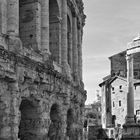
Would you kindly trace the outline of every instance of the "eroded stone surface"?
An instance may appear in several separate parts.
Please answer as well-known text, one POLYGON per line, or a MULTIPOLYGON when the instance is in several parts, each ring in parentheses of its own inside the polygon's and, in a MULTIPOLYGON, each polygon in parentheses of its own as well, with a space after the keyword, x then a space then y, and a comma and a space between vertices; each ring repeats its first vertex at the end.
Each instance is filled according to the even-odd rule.
MULTIPOLYGON (((73 29, 77 28, 82 32, 84 23, 83 4, 81 0, 79 1, 72 0, 67 2, 64 0, 51 0, 51 2, 47 0, 36 1, 30 0, 28 2, 24 0, 4 0, 0 2, 1 5, 7 6, 7 9, 2 8, 2 17, 0 16, 3 23, 0 29, 6 28, 2 30, 2 38, 0 50, 0 139, 3 140, 64 140, 68 139, 73 140, 82 139, 83 117, 84 104, 86 99, 86 92, 83 85, 81 73, 82 73, 82 53, 79 53, 80 56, 76 60, 72 57, 74 52, 79 48, 81 49, 81 42, 78 42, 77 48, 72 46, 72 45, 76 39, 68 38, 68 32, 73 33, 73 29), (77 18, 77 23, 74 28, 73 27, 73 18, 77 18), (56 12, 49 14, 49 9, 56 12), (8 16, 4 17, 7 12, 8 16), (68 21, 70 25, 66 25, 68 21), (67 13, 69 8, 69 14, 67 13), (68 48, 70 46, 70 51, 68 48)), ((82 34, 76 34, 81 36, 77 37, 82 39, 82 34)))

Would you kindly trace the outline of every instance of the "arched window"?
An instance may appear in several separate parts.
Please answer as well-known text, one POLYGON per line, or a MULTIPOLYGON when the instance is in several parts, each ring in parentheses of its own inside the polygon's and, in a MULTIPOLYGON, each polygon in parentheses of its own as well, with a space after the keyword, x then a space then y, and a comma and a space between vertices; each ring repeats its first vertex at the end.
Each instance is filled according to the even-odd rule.
POLYGON ((37 1, 28 0, 28 1, 23 0, 19 0, 19 35, 22 42, 23 46, 24 47, 28 49, 33 50, 38 52, 41 48, 41 27, 41 16, 38 15, 41 15, 41 6, 39 2, 37 1))
POLYGON ((51 58, 58 63, 60 63, 60 43, 61 43, 60 41, 61 37, 60 39, 61 29, 60 31, 61 27, 60 22, 61 18, 60 17, 58 4, 56 0, 49 0, 49 46, 51 54, 51 58))

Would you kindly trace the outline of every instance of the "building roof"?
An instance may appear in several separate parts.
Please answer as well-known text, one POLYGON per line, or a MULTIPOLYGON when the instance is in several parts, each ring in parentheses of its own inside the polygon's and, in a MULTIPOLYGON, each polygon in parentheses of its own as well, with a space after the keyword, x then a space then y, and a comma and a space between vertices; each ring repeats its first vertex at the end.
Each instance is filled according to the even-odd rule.
POLYGON ((122 51, 109 57, 110 60, 111 58, 116 56, 119 55, 126 55, 126 50, 122 51))
MULTIPOLYGON (((108 79, 106 79, 101 83, 99 85, 101 88, 103 84, 104 85, 107 84, 105 85, 111 84, 114 80, 119 79, 123 80, 123 81, 127 82, 127 78, 122 77, 117 75, 116 75, 112 77, 108 77, 108 79)), ((140 79, 134 79, 134 85, 140 85, 140 79)), ((103 77, 103 79, 104 79, 104 78, 103 77)))
MULTIPOLYGON (((106 79, 101 83, 99 85, 101 88, 103 84, 104 86, 106 84, 107 85, 111 83, 118 78, 122 80, 127 81, 126 78, 124 78, 120 76, 114 75, 116 76, 111 77, 111 76, 107 79, 106 79)), ((103 77, 103 79, 104 79, 104 78, 103 77)))

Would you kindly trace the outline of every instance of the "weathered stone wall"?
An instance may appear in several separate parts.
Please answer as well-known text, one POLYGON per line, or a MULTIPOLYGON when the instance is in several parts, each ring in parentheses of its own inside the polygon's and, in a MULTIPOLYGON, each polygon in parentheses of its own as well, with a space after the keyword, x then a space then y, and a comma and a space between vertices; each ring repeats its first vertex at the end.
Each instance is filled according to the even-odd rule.
MULTIPOLYGON (((7 9, 1 9, 2 13, 4 17, 0 26, 1 30, 4 26, 5 31, 0 31, 5 34, 0 34, 0 88, 0 139, 5 140, 17 140, 18 138, 21 140, 62 140, 66 139, 73 140, 82 140, 84 105, 86 98, 86 92, 83 85, 81 73, 82 69, 82 53, 80 53, 79 61, 72 61, 73 57, 68 64, 68 56, 67 28, 68 6, 71 13, 71 19, 76 18, 77 20, 74 29, 78 27, 82 33, 84 22, 83 4, 81 0, 75 1, 74 0, 66 2, 66 0, 47 0, 35 1, 31 0, 27 2, 23 0, 8 0, 6 1, 0 1, 4 6, 7 5, 7 9), (51 8, 54 13, 48 13, 51 8), (8 25, 6 29, 5 23, 8 25), (59 11, 60 14, 56 13, 59 11)), ((71 38, 71 57, 74 51, 79 51, 75 48, 81 47, 81 39, 79 41, 79 45, 74 41, 78 41, 71 38)), ((83 34, 79 34, 81 38, 83 34)), ((73 24, 72 20, 70 24, 73 24)), ((77 39, 78 34, 76 34, 77 39)))

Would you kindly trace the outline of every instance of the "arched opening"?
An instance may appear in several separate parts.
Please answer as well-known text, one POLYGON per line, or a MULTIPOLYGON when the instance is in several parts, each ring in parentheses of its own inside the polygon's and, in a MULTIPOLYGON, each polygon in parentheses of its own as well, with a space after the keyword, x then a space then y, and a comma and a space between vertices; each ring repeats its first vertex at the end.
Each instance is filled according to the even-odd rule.
POLYGON ((71 61, 72 57, 72 33, 70 19, 68 15, 67 17, 67 57, 69 66, 71 67, 72 63, 71 65, 72 61, 71 63, 72 59, 71 61))
POLYGON ((23 100, 22 101, 19 109, 21 112, 21 119, 20 123, 19 128, 18 138, 20 138, 20 140, 41 140, 39 139, 43 136, 41 136, 39 130, 41 130, 41 120, 40 113, 38 113, 38 107, 35 103, 35 102, 25 99, 23 100))
POLYGON ((56 0, 49 0, 49 47, 51 54, 52 59, 58 63, 60 63, 60 35, 61 33, 60 30, 61 32, 60 27, 61 27, 60 22, 61 18, 60 17, 58 4, 56 0))
POLYGON ((58 104, 53 104, 51 108, 50 113, 51 124, 50 125, 48 134, 49 140, 61 140, 62 133, 61 132, 62 124, 61 117, 61 113, 60 108, 58 104))
POLYGON ((19 35, 22 42, 23 47, 32 50, 37 51, 41 49, 41 33, 40 29, 41 25, 41 16, 38 15, 41 15, 41 6, 39 1, 27 0, 19 0, 19 35))
POLYGON ((74 137, 73 133, 74 135, 74 113, 72 109, 69 109, 67 112, 67 137, 69 137, 69 140, 73 140, 73 135, 74 137))

